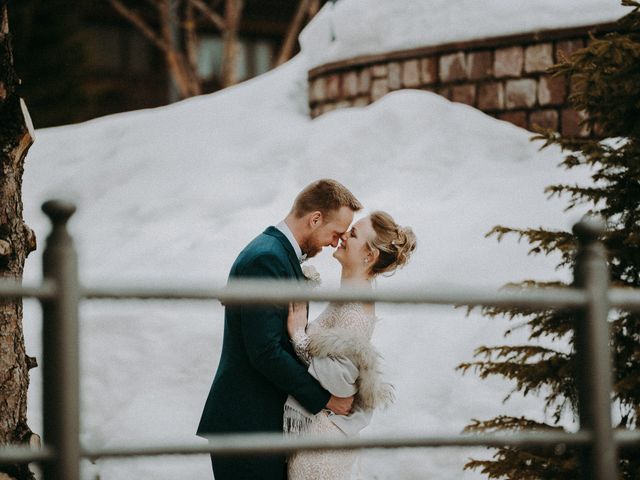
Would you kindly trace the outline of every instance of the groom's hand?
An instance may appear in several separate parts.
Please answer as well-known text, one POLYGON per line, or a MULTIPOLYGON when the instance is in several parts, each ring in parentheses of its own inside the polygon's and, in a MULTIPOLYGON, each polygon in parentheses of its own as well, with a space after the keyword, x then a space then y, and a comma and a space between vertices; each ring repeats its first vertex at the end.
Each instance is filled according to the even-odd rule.
POLYGON ((338 415, 348 415, 351 411, 352 405, 354 400, 354 396, 346 397, 337 397, 332 395, 327 403, 326 407, 334 413, 338 415))

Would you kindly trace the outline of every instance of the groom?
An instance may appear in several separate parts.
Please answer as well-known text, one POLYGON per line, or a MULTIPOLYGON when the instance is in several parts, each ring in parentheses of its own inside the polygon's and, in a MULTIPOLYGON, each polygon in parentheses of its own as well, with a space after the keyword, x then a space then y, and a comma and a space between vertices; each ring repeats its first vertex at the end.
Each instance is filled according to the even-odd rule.
MULTIPOLYGON (((282 432, 283 408, 288 394, 293 395, 309 412, 316 413, 325 408, 343 416, 349 413, 354 397, 342 398, 332 396, 307 372, 307 368, 297 359, 287 332, 288 307, 284 305, 227 305, 225 309, 225 324, 221 358, 197 431, 198 435, 239 432, 282 432)), ((312 257, 329 245, 335 248, 353 220, 354 213, 363 207, 348 189, 335 180, 323 179, 309 185, 299 193, 287 218, 275 227, 269 227, 245 247, 232 266, 229 279, 254 278, 280 280, 300 280, 304 278, 300 265, 302 259, 312 257)), ((245 457, 218 457, 211 455, 215 480, 282 480, 286 478, 285 459, 281 456, 245 457)))

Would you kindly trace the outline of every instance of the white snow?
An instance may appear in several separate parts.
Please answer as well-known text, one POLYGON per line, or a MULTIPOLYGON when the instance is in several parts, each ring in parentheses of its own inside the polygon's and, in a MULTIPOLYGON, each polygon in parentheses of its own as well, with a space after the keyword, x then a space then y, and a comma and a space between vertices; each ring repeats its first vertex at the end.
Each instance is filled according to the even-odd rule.
MULTIPOLYGON (((53 195, 77 201, 78 211, 70 223, 79 251, 82 282, 92 285, 121 282, 149 285, 176 284, 222 286, 234 258, 250 239, 285 216, 297 191, 314 179, 332 176, 350 187, 368 209, 387 209, 399 222, 413 227, 420 242, 411 264, 378 285, 447 284, 499 287, 506 282, 527 279, 570 279, 569 271, 554 272, 558 257, 527 257, 527 245, 508 239, 500 243, 484 236, 495 224, 569 229, 581 212, 563 213, 564 200, 547 200, 543 188, 555 182, 586 181, 588 172, 566 172, 556 167, 562 156, 556 148, 540 151, 528 132, 427 92, 406 90, 392 93, 372 106, 332 112, 310 121, 306 106, 306 61, 300 56, 279 69, 231 89, 157 109, 110 116, 81 124, 39 131, 26 163, 24 197, 26 222, 36 230, 40 248, 27 260, 26 283, 39 282, 40 258, 49 226, 38 206, 53 195)), ((218 303, 86 301, 81 307, 82 441, 91 446, 119 446, 136 441, 195 441, 194 432, 219 358, 224 312, 218 303)), ((396 385, 398 401, 389 411, 377 413, 366 433, 458 433, 470 420, 506 413, 542 418, 539 399, 516 396, 505 406, 500 402, 512 386, 497 378, 486 381, 454 371, 456 364, 470 360, 476 346, 503 342, 504 320, 492 320, 451 307, 407 307, 380 304, 374 341, 384 355, 387 377, 396 385)), ((460 470, 470 455, 488 455, 486 450, 435 449, 364 452, 361 467, 367 479, 480 479, 480 474, 460 470)), ((85 467, 85 479, 118 480, 211 479, 208 456, 100 461, 85 467)), ((25 316, 28 353, 41 358, 39 308, 28 301, 25 316)), ((32 371, 29 413, 31 427, 41 432, 40 368, 32 371)), ((339 268, 327 250, 309 262, 318 268, 326 286, 337 286, 339 268)), ((508 342, 523 342, 524 332, 517 332, 508 342)), ((323 305, 313 304, 312 317, 323 305)))
POLYGON ((583 26, 614 21, 630 11, 629 7, 622 7, 619 0, 386 0, 339 0, 335 3, 328 2, 300 35, 301 48, 307 57, 311 67, 362 55, 376 54, 441 44, 549 29, 583 26))

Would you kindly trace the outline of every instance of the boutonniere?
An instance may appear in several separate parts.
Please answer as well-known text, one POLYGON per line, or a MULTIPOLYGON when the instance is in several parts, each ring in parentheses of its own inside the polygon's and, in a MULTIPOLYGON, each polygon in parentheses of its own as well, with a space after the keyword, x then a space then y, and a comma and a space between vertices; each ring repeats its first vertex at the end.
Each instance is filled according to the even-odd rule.
POLYGON ((312 265, 303 265, 302 268, 303 275, 306 277, 308 284, 313 287, 317 287, 321 285, 321 278, 315 267, 312 265))

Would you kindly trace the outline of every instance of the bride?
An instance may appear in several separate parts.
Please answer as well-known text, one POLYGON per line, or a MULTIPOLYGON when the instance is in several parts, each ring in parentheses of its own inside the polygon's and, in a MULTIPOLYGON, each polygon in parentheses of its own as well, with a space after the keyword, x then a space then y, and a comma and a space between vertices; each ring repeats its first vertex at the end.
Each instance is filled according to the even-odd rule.
MULTIPOLYGON (((336 415, 325 409, 314 415, 308 412, 290 395, 284 407, 284 429, 287 434, 312 435, 339 438, 355 436, 369 423, 374 409, 388 405, 394 399, 392 386, 380 380, 377 365, 378 355, 370 342, 376 318, 373 304, 351 303, 330 303, 317 319, 307 325, 307 304, 291 304, 289 310, 288 331, 298 357, 308 365, 310 373, 332 394, 339 397, 354 396, 353 409, 348 416, 336 415)), ((375 211, 357 222, 343 237, 333 255, 342 266, 341 286, 371 288, 371 282, 378 275, 391 274, 398 268, 405 265, 416 246, 416 238, 410 228, 398 226, 389 214, 379 211, 375 211)), ((335 451, 305 451, 294 453, 288 460, 288 480, 349 480, 356 455, 354 450, 335 451)))

